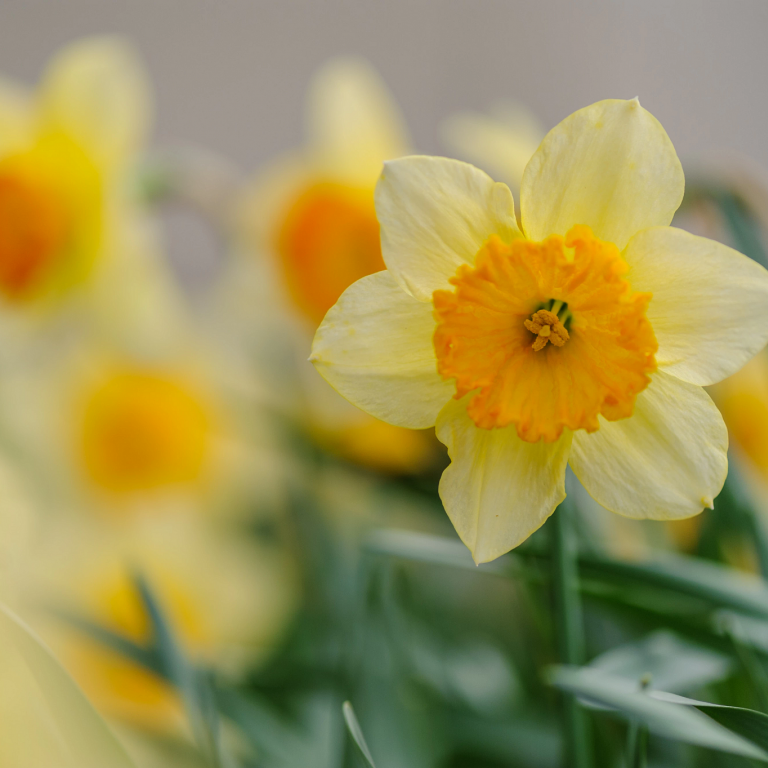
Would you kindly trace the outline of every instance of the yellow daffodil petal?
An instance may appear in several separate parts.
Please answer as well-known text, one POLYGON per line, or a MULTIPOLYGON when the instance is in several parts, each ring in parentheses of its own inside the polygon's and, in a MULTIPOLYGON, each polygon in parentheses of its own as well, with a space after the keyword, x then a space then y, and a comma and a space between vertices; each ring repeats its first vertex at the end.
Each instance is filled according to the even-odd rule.
POLYGON ((147 78, 132 48, 119 38, 97 37, 74 43, 64 49, 53 59, 43 80, 41 99, 42 117, 53 129, 65 131, 83 145, 92 156, 109 167, 120 163, 138 147, 143 140, 149 125, 150 90, 147 78))
POLYGON ((528 443, 518 437, 514 426, 489 430, 477 428, 467 414, 466 399, 459 401, 452 399, 439 414, 436 426, 437 438, 446 445, 452 462, 441 478, 439 489, 444 506, 458 534, 471 551, 477 564, 495 559, 521 543, 541 526, 565 497, 564 477, 571 443, 571 433, 567 432, 555 443, 528 443))
POLYGON ((386 163, 375 193, 376 212, 380 223, 383 260, 395 278, 412 296, 423 301, 430 301, 434 290, 451 288, 448 281, 462 264, 472 264, 482 245, 494 234, 507 243, 520 235, 515 218, 512 194, 506 185, 495 182, 482 171, 466 163, 437 157, 412 156, 386 163))
POLYGON ((349 287, 326 316, 316 334, 310 359, 324 378, 345 397, 358 407, 376 417, 394 425, 418 429, 433 426, 440 410, 451 397, 454 386, 439 377, 432 341, 435 325, 431 305, 417 300, 405 293, 388 271, 366 276, 349 287))
POLYGON ((17 768, 40 768, 45 765, 60 768, 133 768, 133 764, 117 740, 74 682, 35 635, 8 610, 0 606, 0 675, 3 681, 0 691, 0 764, 17 768))
POLYGON ((404 121, 397 106, 380 76, 365 60, 354 58, 338 58, 329 62, 314 77, 309 96, 308 137, 314 160, 329 179, 354 186, 371 187, 375 183, 384 161, 405 154, 410 143, 404 121))
POLYGON ((660 371, 653 375, 652 382, 637 398, 633 415, 629 418, 611 422, 601 418, 599 431, 591 434, 580 431, 574 434, 570 463, 576 475, 593 498, 609 510, 628 517, 666 520, 690 517, 713 505, 713 500, 722 488, 727 472, 727 431, 721 415, 706 392, 701 388, 660 371))
POLYGON ((646 312, 659 344, 656 360, 661 368, 683 380, 700 385, 711 385, 734 373, 768 342, 768 272, 751 259, 717 242, 672 227, 657 227, 641 232, 631 239, 623 255, 630 266, 629 280, 634 290, 651 292, 653 297, 646 312))
POLYGON ((33 115, 32 98, 26 89, 12 81, 0 77, 0 155, 25 149, 29 142, 33 129, 33 115))
POLYGON ((541 240, 553 234, 564 234, 575 225, 588 225, 599 239, 614 242, 621 250, 635 233, 649 227, 669 224, 682 199, 684 188, 683 170, 670 139, 658 121, 635 100, 602 101, 575 112, 550 131, 526 167, 521 188, 521 216, 523 229, 528 239, 541 240))

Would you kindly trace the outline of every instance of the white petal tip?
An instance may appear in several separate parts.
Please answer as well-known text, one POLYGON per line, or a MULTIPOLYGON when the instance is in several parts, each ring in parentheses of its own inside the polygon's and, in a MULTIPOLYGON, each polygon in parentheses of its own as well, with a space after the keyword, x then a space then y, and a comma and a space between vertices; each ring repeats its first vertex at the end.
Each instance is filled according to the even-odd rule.
POLYGON ((492 556, 482 555, 476 555, 473 551, 472 556, 475 565, 478 567, 486 563, 491 562, 501 556, 500 553, 492 556))
POLYGON ((308 361, 312 363, 318 362, 320 360, 320 356, 316 353, 312 353, 308 358, 308 361))
POLYGON ((640 105, 639 98, 640 97, 636 96, 630 100, 629 101, 630 106, 633 108, 641 106, 640 105))
POLYGON ((703 498, 702 497, 701 502, 702 503, 704 508, 709 509, 714 509, 714 503, 713 499, 709 498, 703 498))

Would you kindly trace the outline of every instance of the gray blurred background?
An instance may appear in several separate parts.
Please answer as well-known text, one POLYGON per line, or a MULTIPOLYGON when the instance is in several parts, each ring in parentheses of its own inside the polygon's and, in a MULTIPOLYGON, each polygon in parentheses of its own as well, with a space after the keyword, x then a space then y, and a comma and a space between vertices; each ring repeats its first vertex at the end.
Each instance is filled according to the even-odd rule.
MULTIPOLYGON (((739 156, 757 171, 768 166, 768 4, 763 0, 579 0, 392 0, 388 2, 305 0, 0 0, 0 71, 32 83, 48 57, 60 45, 84 34, 111 32, 129 36, 142 52, 155 82, 157 107, 155 139, 160 145, 181 142, 202 145, 232 160, 246 172, 301 141, 304 91, 314 69, 332 55, 343 53, 366 55, 381 72, 406 114, 417 150, 443 153, 437 137, 440 120, 460 109, 485 109, 498 98, 515 98, 532 108, 547 129, 574 110, 602 98, 636 96, 665 126, 684 162, 693 158, 739 156)), ((201 249, 193 224, 177 227, 183 238, 172 249, 201 249)))
POLYGON ((768 4, 762 0, 580 0, 390 0, 386 2, 307 0, 0 0, 0 71, 32 82, 53 50, 75 37, 96 32, 119 32, 132 38, 144 55, 157 87, 156 139, 161 142, 188 141, 210 147, 249 169, 300 141, 303 94, 312 70, 329 57, 340 52, 366 55, 382 73, 406 113, 418 149, 438 152, 437 127, 440 120, 457 109, 484 108, 499 97, 514 97, 532 107, 547 128, 580 106, 606 97, 636 97, 661 120, 681 154, 740 152, 768 168, 768 4))

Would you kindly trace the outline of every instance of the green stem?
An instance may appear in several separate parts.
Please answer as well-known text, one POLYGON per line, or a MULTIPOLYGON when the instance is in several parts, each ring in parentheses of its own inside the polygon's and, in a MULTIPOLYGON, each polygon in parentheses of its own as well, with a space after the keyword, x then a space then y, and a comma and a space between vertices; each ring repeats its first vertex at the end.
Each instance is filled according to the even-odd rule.
MULTIPOLYGON (((564 502, 554 513, 550 525, 552 554, 553 584, 556 624, 555 630, 557 637, 559 659, 562 664, 581 665, 584 661, 584 635, 578 575, 578 549, 572 525, 573 510, 569 502, 564 502)), ((568 765, 574 768, 589 768, 593 765, 591 737, 587 715, 574 696, 563 694, 563 723, 564 747, 568 765)))
POLYGON ((627 739, 627 764, 628 768, 646 768, 647 762, 646 758, 647 746, 647 730, 636 721, 632 721, 629 725, 627 739))

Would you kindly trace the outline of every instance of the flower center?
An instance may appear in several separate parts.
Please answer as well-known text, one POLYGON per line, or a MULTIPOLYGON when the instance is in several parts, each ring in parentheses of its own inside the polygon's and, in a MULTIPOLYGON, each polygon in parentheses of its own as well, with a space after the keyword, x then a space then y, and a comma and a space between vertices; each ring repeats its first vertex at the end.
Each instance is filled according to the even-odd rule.
POLYGON ((559 312, 562 311, 562 307, 568 307, 562 302, 553 303, 553 310, 559 303, 558 314, 548 309, 541 309, 532 314, 531 318, 524 321, 524 327, 536 336, 532 344, 533 351, 539 351, 545 348, 550 340, 555 346, 562 347, 569 340, 570 336, 561 319, 559 312))
POLYGON ((8 154, 0 159, 0 296, 12 301, 21 302, 39 298, 45 294, 52 295, 73 287, 89 275, 98 258, 102 244, 103 222, 103 190, 101 173, 92 160, 80 146, 63 133, 51 132, 42 136, 31 146, 15 154, 8 154))
POLYGON ((194 481, 200 474, 208 450, 209 436, 208 416, 202 403, 181 384, 141 372, 128 372, 115 375, 92 394, 86 408, 81 436, 86 470, 93 481, 105 489, 116 492, 146 491, 164 486, 194 481))
POLYGON ((466 409, 477 427, 488 429, 514 424, 520 437, 529 442, 558 440, 564 429, 594 431, 599 428, 598 415, 612 421, 631 416, 636 396, 650 383, 650 375, 655 369, 656 338, 645 313, 652 294, 634 292, 623 276, 629 269, 614 244, 596 239, 588 227, 576 226, 564 237, 554 235, 539 243, 520 239, 507 245, 494 236, 479 251, 474 267, 463 265, 450 281, 456 290, 435 291, 433 299, 437 324, 433 340, 440 374, 446 379, 455 379, 457 400, 471 393, 466 409))
POLYGON ((331 183, 319 183, 305 190, 292 205, 279 231, 277 247, 286 284, 295 303, 311 322, 318 324, 347 287, 361 278, 385 268, 381 253, 379 227, 375 211, 372 191, 359 189, 331 183))
POLYGON ((59 196, 39 179, 28 178, 11 168, 3 168, 0 163, 0 291, 9 299, 21 299, 31 292, 50 270, 65 245, 68 233, 68 217, 59 196))

